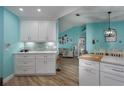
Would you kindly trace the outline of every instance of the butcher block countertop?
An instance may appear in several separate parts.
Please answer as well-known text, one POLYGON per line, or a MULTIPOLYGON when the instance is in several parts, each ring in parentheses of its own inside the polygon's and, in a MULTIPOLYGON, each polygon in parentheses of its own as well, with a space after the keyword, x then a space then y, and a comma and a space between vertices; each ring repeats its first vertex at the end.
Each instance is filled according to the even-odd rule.
POLYGON ((79 59, 83 59, 93 61, 100 62, 103 57, 102 55, 89 54, 86 54, 81 56, 80 55, 79 59))

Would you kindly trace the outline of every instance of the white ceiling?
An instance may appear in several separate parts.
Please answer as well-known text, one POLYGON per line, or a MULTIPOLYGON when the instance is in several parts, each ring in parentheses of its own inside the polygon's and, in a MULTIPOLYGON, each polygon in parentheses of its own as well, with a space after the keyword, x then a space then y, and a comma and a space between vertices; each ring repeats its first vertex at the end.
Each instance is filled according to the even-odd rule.
POLYGON ((6 8, 10 10, 12 12, 20 17, 20 18, 25 19, 34 19, 49 20, 54 20, 65 15, 74 11, 79 8, 81 7, 79 6, 6 6, 6 8), (19 11, 19 8, 23 8, 25 10, 23 12, 19 11), (39 13, 38 14, 37 10, 39 8, 43 11, 39 13))
POLYGON ((64 31, 69 28, 73 26, 80 25, 88 23, 96 22, 107 21, 108 19, 107 11, 108 13, 108 11, 112 11, 111 18, 112 21, 124 20, 124 6, 81 6, 83 7, 79 6, 6 6, 6 8, 10 10, 12 12, 17 15, 22 19, 30 19, 51 20, 55 20, 59 18, 60 18, 60 31, 64 31), (42 9, 42 12, 38 13, 37 11, 37 7, 38 8, 42 9), (23 8, 24 10, 23 12, 19 11, 19 8, 23 8), (78 13, 81 15, 79 16, 75 16, 76 13, 78 13))
POLYGON ((95 22, 108 21, 108 17, 107 13, 108 11, 112 11, 111 17, 111 21, 113 21, 124 20, 124 6, 84 6, 79 9, 69 14, 64 16, 65 17, 60 18, 60 25, 61 23, 60 27, 60 31, 64 31, 69 28, 73 26, 84 24, 89 23, 95 22), (79 16, 75 16, 76 13, 78 13, 81 15, 79 16))

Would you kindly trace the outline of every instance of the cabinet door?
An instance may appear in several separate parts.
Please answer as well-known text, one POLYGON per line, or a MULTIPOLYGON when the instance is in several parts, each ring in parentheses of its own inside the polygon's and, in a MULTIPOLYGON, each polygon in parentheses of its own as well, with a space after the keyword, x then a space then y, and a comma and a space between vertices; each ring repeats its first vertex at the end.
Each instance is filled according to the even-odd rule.
POLYGON ((79 85, 82 86, 98 86, 99 84, 99 71, 97 70, 91 69, 93 68, 83 67, 79 67, 79 85))
POLYGON ((21 41, 28 41, 30 35, 29 34, 29 22, 25 21, 21 21, 21 22, 20 26, 21 25, 20 29, 21 33, 20 31, 21 35, 21 39, 20 37, 21 41))
POLYGON ((56 21, 49 21, 48 30, 48 41, 51 42, 56 42, 56 36, 57 38, 56 31, 56 21))
POLYGON ((47 63, 46 68, 48 74, 53 74, 51 73, 55 74, 56 70, 56 67, 55 58, 51 58, 47 57, 47 59, 46 63, 47 61, 46 65, 47 63))
POLYGON ((46 21, 41 21, 40 20, 39 25, 38 38, 39 42, 46 42, 48 38, 47 37, 48 26, 48 22, 46 21))
POLYGON ((36 21, 21 21, 21 41, 26 41, 24 42, 31 41, 37 41, 38 39, 37 35, 38 37, 38 22, 36 21))
POLYGON ((36 58, 36 73, 41 74, 46 74, 47 73, 46 70, 46 62, 44 58, 36 58))
POLYGON ((37 42, 38 40, 38 22, 37 21, 34 21, 30 22, 30 41, 36 42, 35 41, 37 42))

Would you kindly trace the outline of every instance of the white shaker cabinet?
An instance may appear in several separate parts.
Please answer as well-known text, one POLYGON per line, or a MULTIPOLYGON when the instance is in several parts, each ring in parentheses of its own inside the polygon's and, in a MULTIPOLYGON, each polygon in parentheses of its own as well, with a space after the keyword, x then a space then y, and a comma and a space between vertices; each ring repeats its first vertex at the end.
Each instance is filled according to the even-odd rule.
POLYGON ((34 42, 38 40, 38 39, 37 35, 38 37, 38 22, 36 21, 21 21, 21 29, 20 27, 21 35, 21 41, 26 42, 31 42, 29 41, 34 42))
POLYGON ((98 86, 99 84, 99 62, 90 61, 81 59, 79 61, 79 85, 82 86, 98 86))
POLYGON ((42 42, 46 42, 48 38, 47 34, 48 32, 48 21, 41 21, 39 22, 38 33, 38 41, 42 42))
POLYGON ((56 21, 49 21, 48 28, 48 42, 56 42, 56 40, 57 38, 56 39, 57 35, 56 32, 57 34, 56 29, 56 21))
POLYGON ((57 38, 56 33, 56 21, 26 21, 22 20, 21 23, 21 29, 20 27, 21 35, 21 41, 24 42, 56 42, 56 36, 57 38))
POLYGON ((18 75, 24 75, 22 74, 26 75, 30 74, 37 75, 55 75, 56 73, 56 53, 43 53, 37 54, 39 53, 33 54, 28 53, 30 54, 25 54, 21 53, 23 54, 17 54, 13 57, 15 57, 15 74, 18 75))
POLYGON ((56 62, 55 64, 56 60, 55 62, 56 58, 54 54, 48 55, 50 54, 43 54, 41 55, 37 55, 36 58, 36 73, 39 74, 55 74, 56 73, 55 69, 56 71, 55 67, 56 68, 55 66, 56 62), (52 57, 51 58, 51 56, 52 56, 52 57))
POLYGON ((46 57, 46 61, 47 73, 50 73, 55 74, 56 70, 55 67, 56 69, 56 55, 54 54, 50 55, 47 55, 46 57))
POLYGON ((124 66, 117 65, 104 63, 99 64, 101 65, 100 72, 100 76, 101 74, 100 78, 100 82, 102 86, 124 86, 124 66))
POLYGON ((22 74, 28 74, 26 75, 31 74, 35 74, 35 55, 28 55, 22 54, 24 55, 15 55, 15 74, 19 75, 22 74))

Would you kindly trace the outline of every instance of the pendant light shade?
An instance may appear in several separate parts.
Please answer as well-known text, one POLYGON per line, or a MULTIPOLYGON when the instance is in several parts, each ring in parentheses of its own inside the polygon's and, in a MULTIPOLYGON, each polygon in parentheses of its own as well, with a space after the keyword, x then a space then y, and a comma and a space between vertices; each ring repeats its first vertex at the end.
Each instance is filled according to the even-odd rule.
POLYGON ((112 38, 110 37, 115 37, 116 35, 116 30, 112 28, 111 29, 110 18, 110 14, 113 12, 109 11, 108 13, 109 21, 108 25, 109 23, 108 28, 104 31, 104 35, 107 39, 108 37, 110 42, 111 41, 114 41, 115 39, 114 40, 110 40, 112 38))

